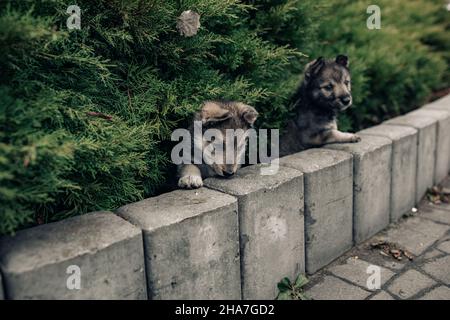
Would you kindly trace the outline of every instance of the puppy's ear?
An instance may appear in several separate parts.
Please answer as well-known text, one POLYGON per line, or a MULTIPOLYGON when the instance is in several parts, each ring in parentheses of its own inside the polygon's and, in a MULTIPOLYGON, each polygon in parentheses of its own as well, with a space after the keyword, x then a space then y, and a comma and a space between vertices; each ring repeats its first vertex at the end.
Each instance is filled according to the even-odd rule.
POLYGON ((324 65, 325 63, 325 61, 323 57, 320 57, 308 63, 305 68, 305 81, 309 81, 314 75, 318 74, 324 65))
POLYGON ((241 104, 240 109, 240 113, 242 117, 249 125, 253 125, 257 118, 258 117, 258 113, 254 107, 245 104, 241 104))
POLYGON ((337 63, 347 68, 348 68, 349 64, 349 61, 347 56, 345 55, 338 55, 336 58, 336 63, 337 63))
POLYGON ((218 104, 212 101, 208 101, 204 103, 200 113, 201 120, 203 124, 223 121, 231 117, 229 110, 223 108, 218 104))

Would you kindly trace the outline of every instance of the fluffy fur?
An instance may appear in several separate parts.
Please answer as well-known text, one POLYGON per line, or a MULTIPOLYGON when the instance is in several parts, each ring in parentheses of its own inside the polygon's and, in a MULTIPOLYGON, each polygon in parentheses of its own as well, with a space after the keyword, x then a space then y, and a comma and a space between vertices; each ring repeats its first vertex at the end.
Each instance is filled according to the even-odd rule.
POLYGON ((205 139, 198 140, 194 139, 194 123, 190 126, 191 138, 191 143, 194 148, 198 148, 203 151, 212 143, 220 143, 223 147, 223 152, 215 154, 214 159, 210 159, 212 163, 208 165, 204 160, 202 164, 184 164, 178 166, 178 186, 182 188, 200 188, 203 184, 203 179, 215 175, 229 178, 233 176, 239 168, 245 155, 245 148, 247 140, 247 134, 237 135, 232 139, 227 139, 226 130, 231 129, 236 130, 240 129, 244 132, 251 128, 258 115, 257 111, 252 107, 240 102, 228 101, 207 101, 203 105, 200 111, 194 115, 193 121, 202 121, 202 133, 211 128, 219 130, 222 134, 222 139, 217 139, 212 142, 205 139), (225 164, 225 157, 227 148, 234 148, 234 161, 230 164, 225 164))
POLYGON ((334 60, 327 60, 321 57, 307 64, 305 70, 304 79, 295 95, 295 110, 296 114, 293 120, 289 121, 287 125, 286 132, 282 135, 280 143, 280 155, 285 155, 294 153, 311 147, 315 147, 331 143, 357 142, 361 140, 357 135, 350 133, 345 133, 338 130, 336 121, 338 113, 350 107, 352 103, 351 86, 351 78, 349 68, 348 58, 343 55, 338 55, 334 60))

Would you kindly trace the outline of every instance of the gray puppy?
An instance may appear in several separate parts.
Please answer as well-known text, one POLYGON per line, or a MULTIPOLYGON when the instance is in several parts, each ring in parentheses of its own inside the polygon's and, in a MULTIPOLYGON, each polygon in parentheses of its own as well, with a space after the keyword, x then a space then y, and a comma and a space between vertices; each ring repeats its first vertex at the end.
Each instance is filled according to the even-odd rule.
POLYGON ((214 153, 214 158, 209 159, 210 164, 205 163, 199 164, 190 163, 184 164, 178 166, 178 185, 180 188, 193 189, 202 187, 204 178, 215 176, 221 176, 227 178, 231 178, 241 166, 245 157, 245 150, 248 137, 248 131, 257 119, 258 113, 254 108, 241 102, 229 101, 206 101, 202 106, 201 110, 194 115, 193 121, 201 122, 203 135, 207 129, 214 129, 221 133, 213 142, 206 139, 195 139, 194 134, 194 123, 189 128, 192 138, 191 143, 193 147, 202 151, 211 147, 211 144, 218 144, 222 145, 223 151, 214 153), (230 163, 226 163, 226 155, 227 149, 233 149, 232 153, 234 156, 230 163), (236 133, 230 139, 226 132, 228 130, 232 130, 236 133))
POLYGON ((351 86, 351 78, 349 68, 348 56, 338 55, 334 60, 327 60, 321 57, 307 64, 305 69, 304 80, 294 96, 295 100, 295 110, 296 114, 294 118, 288 122, 286 131, 282 136, 280 142, 280 156, 294 153, 309 148, 331 143, 359 142, 360 138, 356 134, 340 132, 337 128, 337 117, 338 113, 350 107, 352 103, 351 86))

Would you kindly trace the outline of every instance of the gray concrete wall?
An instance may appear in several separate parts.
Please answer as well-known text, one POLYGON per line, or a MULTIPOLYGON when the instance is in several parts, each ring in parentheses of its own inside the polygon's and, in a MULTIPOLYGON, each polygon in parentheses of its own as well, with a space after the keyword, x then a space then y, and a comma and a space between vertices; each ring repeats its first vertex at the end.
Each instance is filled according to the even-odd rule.
POLYGON ((116 215, 110 212, 96 212, 20 231, 16 235, 0 237, 0 299, 272 299, 277 295, 277 282, 286 276, 292 279, 299 273, 313 273, 341 255, 355 243, 361 242, 411 210, 426 188, 441 181, 448 173, 450 166, 450 95, 406 115, 360 132, 363 141, 355 144, 328 145, 322 148, 308 150, 282 158, 280 170, 273 175, 261 175, 261 165, 242 168, 233 179, 212 178, 205 180, 205 187, 197 190, 178 190, 119 208, 116 215), (79 290, 76 279, 80 280, 79 290))

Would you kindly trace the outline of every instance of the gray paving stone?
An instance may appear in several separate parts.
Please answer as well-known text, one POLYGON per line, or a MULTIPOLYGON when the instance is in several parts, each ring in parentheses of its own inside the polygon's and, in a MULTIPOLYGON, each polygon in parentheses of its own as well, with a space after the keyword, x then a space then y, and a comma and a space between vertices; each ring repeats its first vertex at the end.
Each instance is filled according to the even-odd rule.
POLYGON ((393 282, 388 288, 388 291, 394 294, 403 299, 407 299, 413 296, 423 290, 432 286, 436 284, 434 280, 413 269, 410 269, 401 275, 396 279, 393 282))
POLYGON ((391 171, 392 143, 390 139, 382 137, 365 135, 361 137, 362 141, 358 143, 336 144, 327 145, 326 148, 345 151, 353 154, 353 174, 354 178, 353 191, 353 234, 355 243, 359 243, 369 238, 389 225, 390 217, 391 171))
POLYGON ((437 208, 441 210, 450 211, 450 203, 442 203, 444 202, 441 203, 437 205, 436 205, 431 206, 437 208))
POLYGON ((411 127, 418 130, 418 145, 416 185, 416 203, 419 203, 422 198, 426 193, 428 188, 434 185, 436 155, 437 126, 437 122, 434 118, 416 114, 415 115, 410 113, 402 116, 391 119, 384 123, 388 125, 401 125, 411 127))
POLYGON ((17 232, 15 236, 6 236, 0 239, 0 267, 2 271, 7 299, 147 299, 145 280, 142 236, 141 231, 112 213, 106 212, 95 212, 57 222, 35 227, 17 232), (76 278, 79 270, 81 289, 66 284, 77 284, 70 281, 76 278))
POLYGON ((425 263, 421 268, 426 272, 435 278, 441 281, 447 285, 450 285, 450 256, 448 255, 441 258, 436 259, 433 261, 425 263))
POLYGON ((444 286, 440 286, 438 287, 433 289, 429 292, 424 295, 424 296, 419 299, 422 300, 450 300, 450 288, 444 286))
POLYGON ((393 143, 392 148, 391 196, 391 222, 395 222, 403 215, 410 212, 415 205, 417 160, 417 142, 418 137, 417 130, 413 128, 405 126, 387 125, 379 125, 360 131, 359 136, 368 135, 382 136, 391 139, 393 143))
POLYGON ((389 268, 395 271, 396 272, 404 268, 405 266, 405 262, 404 260, 400 261, 394 261, 390 259, 387 260, 383 259, 384 260, 382 264, 381 262, 381 265, 387 268, 389 268))
POLYGON ((325 276, 323 280, 315 285, 305 292, 310 297, 315 300, 363 300, 369 296, 370 292, 364 290, 356 286, 347 283, 333 276, 325 276))
POLYGON ((397 243, 412 253, 417 256, 421 254, 436 241, 443 237, 449 228, 448 226, 442 225, 429 220, 416 217, 411 217, 402 222, 397 226, 388 229, 384 237, 387 241, 397 243))
POLYGON ((437 130, 436 149, 436 153, 435 172, 434 183, 437 184, 444 180, 447 176, 450 170, 450 110, 442 110, 426 108, 421 108, 410 113, 410 114, 419 116, 430 117, 437 120, 437 130))
POLYGON ((241 253, 242 291, 243 299, 274 299, 278 293, 277 284, 283 277, 293 278, 305 271, 304 234, 304 217, 303 174, 297 170, 281 167, 275 175, 261 175, 261 164, 240 169, 233 179, 208 178, 205 182, 205 186, 236 196, 238 200, 241 253))
POLYGON ((445 210, 442 210, 440 206, 433 206, 428 204, 424 204, 426 205, 420 206, 419 212, 419 216, 428 219, 430 219, 437 222, 448 224, 450 225, 450 211, 445 210))
MULTIPOLYGON (((367 279, 371 276, 367 272, 369 266, 373 265, 372 264, 362 260, 351 257, 347 260, 345 264, 337 265, 330 267, 328 270, 336 276, 343 278, 351 282, 363 287, 367 288, 367 279)), ((385 268, 379 266, 381 274, 381 286, 389 280, 394 274, 393 272, 385 268)), ((372 291, 368 287, 367 290, 372 291)))
POLYGON ((143 230, 143 234, 145 246, 145 257, 149 295, 150 299, 240 299, 239 243, 238 232, 237 201, 234 197, 212 190, 203 188, 196 190, 179 190, 153 197, 119 208, 116 212, 129 222, 143 230))
POLYGON ((433 249, 434 250, 429 251, 421 256, 419 257, 423 260, 430 260, 442 255, 444 254, 441 251, 433 249))
POLYGON ((450 254, 450 239, 448 239, 443 242, 439 244, 437 248, 442 251, 446 253, 450 254))
POLYGON ((372 297, 371 296, 370 300, 394 300, 394 299, 390 294, 385 291, 380 291, 372 297))
POLYGON ((305 185, 305 230, 306 252, 306 271, 311 274, 331 262, 352 247, 353 187, 353 172, 352 155, 345 152, 326 149, 311 149, 280 158, 280 165, 296 169, 304 173, 305 185))

